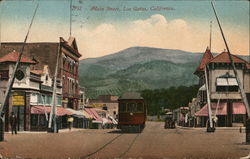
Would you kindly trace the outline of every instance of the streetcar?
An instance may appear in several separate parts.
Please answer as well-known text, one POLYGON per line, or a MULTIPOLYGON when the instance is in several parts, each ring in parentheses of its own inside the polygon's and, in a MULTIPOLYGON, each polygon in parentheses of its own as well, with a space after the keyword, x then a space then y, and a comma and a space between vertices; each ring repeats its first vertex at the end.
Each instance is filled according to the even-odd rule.
POLYGON ((144 99, 141 97, 140 93, 134 92, 126 92, 128 93, 124 93, 118 100, 119 105, 118 110, 118 129, 121 129, 123 133, 124 132, 139 133, 143 130, 145 126, 146 116, 146 108, 144 103, 144 99))

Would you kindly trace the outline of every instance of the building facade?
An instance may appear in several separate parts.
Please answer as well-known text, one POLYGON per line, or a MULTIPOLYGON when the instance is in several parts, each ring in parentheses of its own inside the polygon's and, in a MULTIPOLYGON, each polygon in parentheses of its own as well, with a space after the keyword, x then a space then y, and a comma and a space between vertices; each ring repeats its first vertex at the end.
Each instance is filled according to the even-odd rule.
MULTIPOLYGON (((79 59, 81 55, 78 51, 76 40, 74 37, 70 37, 67 41, 60 37, 59 42, 43 43, 29 43, 25 44, 23 55, 30 58, 32 61, 36 62, 36 65, 32 65, 29 67, 33 70, 43 70, 45 65, 47 65, 50 71, 49 72, 50 77, 54 77, 57 57, 58 51, 59 53, 58 73, 57 76, 58 81, 62 86, 62 95, 63 93, 62 99, 63 107, 67 108, 66 107, 74 109, 79 109, 79 78, 78 73, 79 63, 79 59)), ((20 52, 24 43, 16 43, 1 43, 0 50, 0 58, 9 53, 15 50, 20 52)))
POLYGON ((115 119, 117 119, 118 111, 118 98, 119 98, 118 96, 106 95, 101 95, 96 99, 91 99, 89 102, 90 105, 96 108, 107 110, 109 114, 110 115, 115 119))
MULTIPOLYGON (((239 86, 232 68, 228 52, 223 52, 217 56, 213 57, 209 49, 207 49, 202 59, 200 64, 195 73, 199 78, 199 83, 200 89, 198 95, 199 103, 202 109, 196 113, 196 116, 201 118, 201 126, 205 126, 208 118, 207 97, 206 89, 205 84, 205 67, 207 67, 208 83, 208 89, 210 94, 211 106, 213 114, 218 119, 217 126, 232 126, 232 123, 243 123, 246 119, 246 109, 240 94, 239 86)), ((240 81, 248 98, 248 101, 250 101, 250 85, 249 87, 250 79, 250 64, 246 61, 238 57, 239 56, 232 55, 233 60, 235 64, 240 81)))
MULTIPOLYGON (((10 112, 14 112, 17 116, 18 120, 18 131, 27 131, 37 129, 42 126, 46 129, 46 116, 49 112, 52 99, 54 76, 58 51, 59 53, 59 58, 57 79, 56 83, 57 87, 56 91, 57 95, 58 116, 63 116, 69 113, 63 108, 79 109, 79 82, 78 71, 80 54, 77 49, 76 40, 71 36, 67 42, 62 37, 58 43, 27 43, 25 47, 19 68, 17 72, 12 91, 5 110, 5 130, 8 131, 10 130, 9 120, 10 112), (47 113, 40 111, 46 107, 47 113)), ((24 43, 2 43, 0 51, 0 99, 3 99, 6 89, 7 82, 13 73, 14 67, 19 55, 18 51, 20 51, 24 43)))
MULTIPOLYGON (((36 70, 31 70, 31 67, 37 63, 28 57, 23 56, 20 62, 20 66, 17 71, 16 75, 7 105, 5 108, 5 130, 8 131, 10 130, 10 126, 9 119, 12 111, 16 114, 17 118, 17 131, 28 131, 32 129, 32 122, 35 123, 33 118, 32 113, 33 106, 42 105, 47 106, 51 106, 52 92, 52 80, 48 74, 46 74, 46 65, 44 69, 40 71, 36 70), (46 90, 44 86, 46 86, 46 90)), ((13 75, 14 71, 15 64, 20 54, 14 50, 10 53, 1 58, 0 59, 0 100, 3 101, 5 91, 6 91, 9 78, 13 75)), ((57 86, 57 91, 58 105, 62 105, 60 101, 62 93, 62 87, 59 82, 57 86)), ((44 119, 40 119, 45 121, 45 115, 44 119)))

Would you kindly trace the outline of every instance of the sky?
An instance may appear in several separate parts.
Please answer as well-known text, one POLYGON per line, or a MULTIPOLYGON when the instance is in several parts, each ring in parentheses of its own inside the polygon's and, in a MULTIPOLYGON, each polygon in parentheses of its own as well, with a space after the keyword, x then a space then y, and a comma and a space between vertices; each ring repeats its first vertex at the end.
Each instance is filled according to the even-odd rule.
MULTIPOLYGON (((72 13, 71 20, 72 24, 71 35, 75 37, 78 45, 79 51, 82 55, 82 59, 103 56, 123 50, 130 47, 141 46, 169 49, 178 49, 191 52, 204 52, 209 43, 210 25, 210 21, 212 21, 212 52, 220 53, 226 48, 220 32, 211 6, 211 2, 206 0, 188 1, 180 0, 176 1, 162 0, 72 0, 72 13)), ((58 42, 60 36, 67 40, 70 35, 70 0, 2 0, 0 3, 0 12, 1 32, 0 36, 1 42, 23 42, 37 4, 39 5, 27 42, 58 42)), ((218 1, 214 2, 223 30, 231 52, 234 54, 249 55, 249 1, 232 1, 218 1)))

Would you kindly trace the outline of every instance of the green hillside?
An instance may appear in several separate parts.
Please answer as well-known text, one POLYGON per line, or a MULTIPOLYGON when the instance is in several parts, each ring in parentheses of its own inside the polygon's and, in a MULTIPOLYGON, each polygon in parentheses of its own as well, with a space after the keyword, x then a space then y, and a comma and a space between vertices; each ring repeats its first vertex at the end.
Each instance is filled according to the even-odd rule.
MULTIPOLYGON (((190 86, 198 83, 198 78, 193 73, 199 64, 200 60, 202 57, 203 53, 192 53, 179 50, 165 49, 145 47, 132 47, 106 56, 95 58, 85 59, 80 61, 79 73, 81 86, 85 87, 87 97, 94 98, 100 95, 120 95, 127 91, 139 91, 147 89, 149 90, 174 87, 183 86, 190 86)), ((247 60, 248 60, 250 56, 239 56, 247 60)), ((215 57, 218 54, 214 53, 215 57)))

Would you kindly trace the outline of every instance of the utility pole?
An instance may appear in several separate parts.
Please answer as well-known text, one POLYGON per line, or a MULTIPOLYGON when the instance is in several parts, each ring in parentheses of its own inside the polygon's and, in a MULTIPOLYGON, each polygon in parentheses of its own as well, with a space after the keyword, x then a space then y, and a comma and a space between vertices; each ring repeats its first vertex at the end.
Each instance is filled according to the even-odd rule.
POLYGON ((24 41, 22 48, 17 61, 15 65, 15 67, 13 71, 12 75, 8 81, 7 86, 7 88, 5 92, 3 102, 1 103, 0 112, 0 128, 1 126, 0 130, 2 130, 2 132, 1 131, 0 133, 2 133, 1 137, 0 136, 0 141, 3 141, 4 139, 4 113, 7 102, 9 99, 9 95, 12 89, 13 84, 15 79, 15 75, 17 71, 17 70, 19 67, 22 55, 23 54, 27 39, 29 35, 30 30, 34 20, 34 18, 36 14, 39 4, 37 4, 30 24, 25 38, 24 41))
POLYGON ((210 36, 209 47, 211 53, 211 49, 212 35, 212 21, 210 21, 210 36))
POLYGON ((207 125, 207 132, 213 132, 215 131, 215 127, 213 125, 212 115, 211 106, 210 95, 208 81, 209 81, 208 79, 207 68, 207 64, 205 67, 205 78, 206 84, 207 100, 208 111, 209 121, 209 125, 207 125))
POLYGON ((59 39, 59 43, 58 47, 57 58, 55 71, 54 78, 53 88, 52 101, 50 116, 49 121, 48 128, 48 132, 58 133, 56 132, 58 132, 57 125, 56 109, 57 101, 57 92, 56 94, 57 86, 57 79, 58 71, 59 57, 61 50, 61 39, 59 39), (52 119, 53 121, 53 129, 51 129, 52 127, 52 119))
POLYGON ((235 74, 236 80, 240 89, 240 93, 243 101, 245 105, 247 112, 248 118, 246 122, 246 142, 250 143, 250 110, 248 101, 244 90, 238 74, 236 68, 230 51, 226 40, 221 26, 220 22, 218 18, 217 13, 214 6, 213 2, 211 2, 212 7, 217 21, 219 26, 220 30, 222 36, 228 53, 231 65, 232 65, 234 74, 235 74))
POLYGON ((70 0, 70 35, 71 37, 72 24, 72 0, 70 0))

